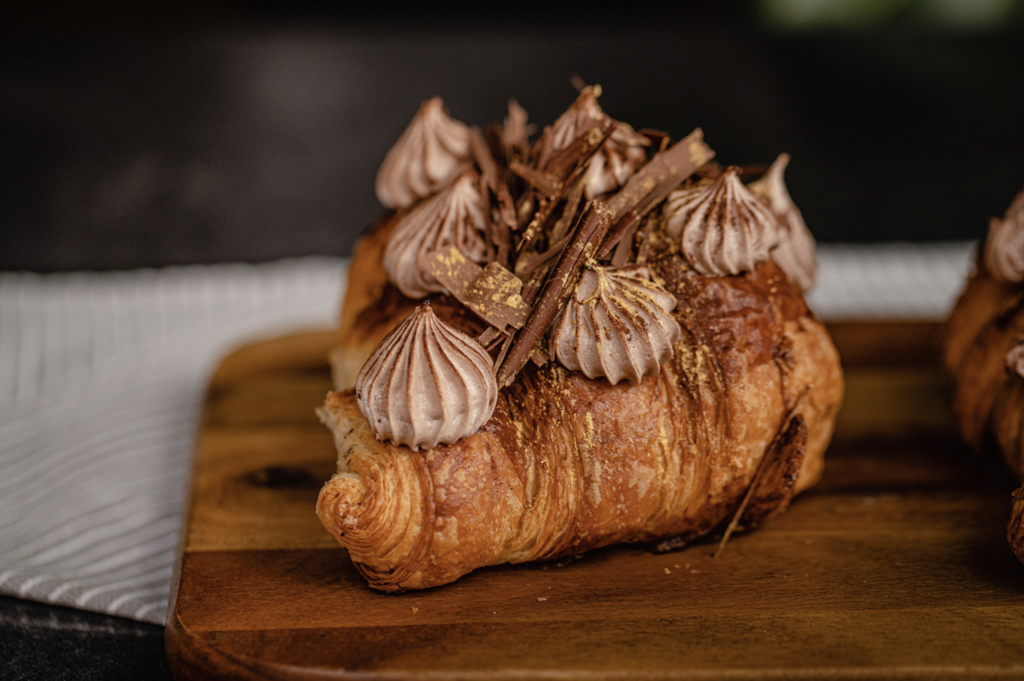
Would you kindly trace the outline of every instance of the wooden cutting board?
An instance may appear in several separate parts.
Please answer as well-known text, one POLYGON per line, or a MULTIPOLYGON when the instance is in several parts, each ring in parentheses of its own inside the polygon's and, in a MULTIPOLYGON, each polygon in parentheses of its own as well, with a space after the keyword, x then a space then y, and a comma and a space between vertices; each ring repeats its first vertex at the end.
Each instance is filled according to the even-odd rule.
POLYGON ((1024 677, 1024 570, 1007 548, 1005 533, 1015 482, 998 461, 978 459, 959 444, 949 413, 947 381, 938 366, 935 324, 832 324, 847 374, 847 396, 821 484, 796 499, 788 511, 755 532, 734 536, 717 559, 714 539, 660 556, 637 546, 611 547, 559 564, 504 566, 476 571, 452 585, 390 596, 369 589, 314 515, 315 496, 336 465, 332 439, 313 414, 330 385, 325 355, 333 342, 332 333, 305 333, 247 346, 226 359, 211 380, 199 432, 191 494, 167 632, 168 660, 177 679, 471 679, 592 679, 935 678, 1024 677))

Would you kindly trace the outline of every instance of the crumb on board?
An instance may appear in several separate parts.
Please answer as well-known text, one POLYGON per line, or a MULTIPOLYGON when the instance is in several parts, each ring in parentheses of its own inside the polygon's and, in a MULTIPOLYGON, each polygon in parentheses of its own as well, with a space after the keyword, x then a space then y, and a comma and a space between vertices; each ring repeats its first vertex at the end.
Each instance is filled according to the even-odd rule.
POLYGON ((536 600, 538 602, 544 602, 548 600, 546 597, 537 597, 536 600))

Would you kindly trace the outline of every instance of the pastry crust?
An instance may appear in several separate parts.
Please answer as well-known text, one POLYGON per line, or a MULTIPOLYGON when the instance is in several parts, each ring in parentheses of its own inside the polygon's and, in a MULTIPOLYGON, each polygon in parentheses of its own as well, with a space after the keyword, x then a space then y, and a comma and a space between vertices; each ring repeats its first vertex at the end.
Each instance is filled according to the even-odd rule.
MULTIPOLYGON (((743 276, 709 277, 695 273, 675 250, 667 247, 647 264, 679 302, 673 314, 684 330, 672 360, 637 385, 589 379, 552 361, 541 367, 531 363, 500 393, 493 417, 478 432, 455 443, 419 453, 377 440, 359 409, 352 389, 360 367, 383 337, 412 311, 417 302, 406 299, 387 281, 380 259, 394 220, 387 216, 360 242, 354 254, 342 318, 341 343, 331 356, 336 387, 318 414, 334 434, 339 454, 338 473, 321 489, 316 512, 373 587, 389 592, 445 584, 476 568, 501 563, 553 559, 620 542, 681 541, 703 535, 733 518, 749 488, 753 487, 740 524, 750 528, 787 507, 792 496, 818 481, 844 389, 838 354, 826 330, 807 308, 800 291, 772 261, 743 276)), ((442 319, 471 334, 484 328, 478 320, 449 296, 430 297, 432 310, 442 319)))
MULTIPOLYGON (((944 361, 954 380, 953 408, 958 427, 966 443, 979 452, 995 447, 1018 478, 1024 479, 1024 377, 1006 367, 1006 354, 1024 335, 1024 309, 1021 286, 1001 281, 990 275, 980 254, 975 269, 946 324, 944 361)), ((1017 556, 1024 563, 1024 487, 1014 495, 1014 511, 1008 530, 1009 543, 1017 556)))

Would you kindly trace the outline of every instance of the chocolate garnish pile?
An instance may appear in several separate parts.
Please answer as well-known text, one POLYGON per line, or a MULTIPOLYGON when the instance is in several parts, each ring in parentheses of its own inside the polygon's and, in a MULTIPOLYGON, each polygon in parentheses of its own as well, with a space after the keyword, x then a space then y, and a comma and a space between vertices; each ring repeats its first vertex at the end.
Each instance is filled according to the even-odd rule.
MULTIPOLYGON (((511 384, 527 362, 568 361, 572 370, 580 370, 579 354, 568 347, 565 328, 554 352, 553 327, 560 318, 566 326, 565 307, 591 301, 587 321, 571 328, 573 334, 589 333, 605 360, 586 363, 588 377, 637 382, 672 356, 664 338, 677 339, 679 329, 659 328, 660 310, 672 310, 672 295, 648 279, 644 265, 653 239, 669 239, 697 272, 707 276, 741 275, 779 250, 778 263, 802 289, 814 283, 813 241, 780 178, 788 157, 782 156, 761 182, 746 186, 741 180, 764 172, 735 166, 724 169, 715 162, 699 128, 675 143, 666 132, 634 129, 606 115, 597 104, 600 87, 584 87, 573 105, 531 144, 526 112, 513 101, 505 122, 482 131, 449 118, 439 98, 429 99, 389 154, 376 179, 380 201, 400 212, 384 257, 390 280, 409 298, 422 298, 434 292, 450 294, 488 325, 475 339, 490 355, 498 388, 511 384), (574 299, 585 269, 607 299, 610 281, 616 283, 615 304, 595 307, 590 292, 574 299), (601 349, 602 337, 614 338, 620 350, 601 349), (631 367, 600 368, 618 356, 631 367), (658 339, 639 337, 657 331, 658 339), (623 278, 609 273, 631 272, 623 278)), ((434 446, 431 442, 405 442, 411 446, 434 446)))

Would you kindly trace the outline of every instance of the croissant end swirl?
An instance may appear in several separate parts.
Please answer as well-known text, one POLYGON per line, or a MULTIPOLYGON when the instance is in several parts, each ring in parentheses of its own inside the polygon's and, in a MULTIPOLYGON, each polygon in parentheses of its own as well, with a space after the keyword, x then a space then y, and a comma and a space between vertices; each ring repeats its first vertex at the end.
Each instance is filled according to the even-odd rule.
MULTIPOLYGON (((454 443, 418 453, 377 439, 360 412, 351 388, 330 393, 319 415, 334 434, 339 454, 338 471, 320 492, 316 513, 373 587, 387 592, 445 584, 480 566, 559 558, 618 542, 680 541, 699 536, 731 520, 751 484, 755 489, 740 523, 751 528, 786 507, 793 496, 818 480, 844 387, 839 358, 826 330, 807 308, 798 289, 772 261, 763 262, 745 276, 706 277, 693 271, 678 253, 665 252, 646 264, 679 303, 671 313, 682 329, 671 359, 636 385, 593 380, 551 361, 541 368, 530 363, 499 395, 493 416, 479 431, 454 443)), ((391 225, 384 223, 359 246, 353 259, 335 375, 339 388, 350 388, 353 370, 409 311, 378 264, 391 225)), ((472 322, 441 296, 431 301, 433 311, 450 323, 472 333, 472 322)))

